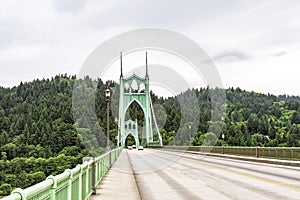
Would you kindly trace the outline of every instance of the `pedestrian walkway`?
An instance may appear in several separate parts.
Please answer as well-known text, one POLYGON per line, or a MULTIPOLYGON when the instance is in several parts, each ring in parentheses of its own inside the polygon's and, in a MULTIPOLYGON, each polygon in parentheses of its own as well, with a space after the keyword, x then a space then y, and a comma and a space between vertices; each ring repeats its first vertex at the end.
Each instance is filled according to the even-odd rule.
POLYGON ((121 153, 119 157, 105 176, 98 187, 96 195, 91 195, 90 200, 127 200, 140 200, 140 196, 132 170, 129 158, 127 154, 127 149, 124 149, 121 153))

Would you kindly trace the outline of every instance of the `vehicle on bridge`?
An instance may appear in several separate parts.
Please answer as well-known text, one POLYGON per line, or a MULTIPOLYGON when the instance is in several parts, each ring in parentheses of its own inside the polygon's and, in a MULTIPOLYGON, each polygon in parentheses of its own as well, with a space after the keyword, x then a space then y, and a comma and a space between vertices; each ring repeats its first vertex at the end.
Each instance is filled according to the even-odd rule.
POLYGON ((139 146, 138 149, 139 150, 144 150, 144 147, 143 146, 139 146))

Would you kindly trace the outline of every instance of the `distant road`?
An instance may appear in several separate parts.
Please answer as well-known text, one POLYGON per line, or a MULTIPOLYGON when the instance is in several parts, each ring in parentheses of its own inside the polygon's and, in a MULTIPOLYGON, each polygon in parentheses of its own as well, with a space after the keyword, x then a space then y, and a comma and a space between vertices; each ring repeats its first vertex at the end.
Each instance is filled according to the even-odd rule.
POLYGON ((278 199, 283 200, 293 199, 300 200, 300 168, 250 162, 229 159, 204 156, 189 154, 182 154, 175 152, 171 152, 160 150, 145 149, 144 151, 131 150, 127 150, 136 179, 138 187, 142 200, 171 199, 183 199, 187 200, 194 199, 204 199, 223 200, 227 199, 246 200, 278 199))

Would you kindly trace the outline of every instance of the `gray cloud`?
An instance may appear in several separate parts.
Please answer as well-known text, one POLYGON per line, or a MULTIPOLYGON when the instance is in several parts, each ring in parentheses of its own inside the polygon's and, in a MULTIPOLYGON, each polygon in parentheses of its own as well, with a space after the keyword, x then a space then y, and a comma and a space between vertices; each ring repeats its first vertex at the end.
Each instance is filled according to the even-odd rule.
POLYGON ((284 51, 280 51, 282 52, 279 52, 271 54, 269 55, 272 56, 279 57, 284 55, 288 53, 284 51))
POLYGON ((242 61, 247 60, 252 58, 244 52, 242 51, 234 50, 230 50, 232 51, 226 51, 216 55, 212 57, 212 60, 215 61, 222 61, 227 59, 228 58, 232 60, 232 58, 236 60, 242 61))
POLYGON ((167 0, 160 0, 159 2, 134 0, 129 1, 119 1, 103 13, 102 12, 90 22, 93 24, 98 24, 110 26, 111 25, 121 25, 129 23, 138 26, 162 26, 167 27, 178 26, 179 23, 181 27, 202 23, 205 23, 210 20, 216 19, 220 15, 232 12, 240 6, 240 1, 236 0, 231 0, 231 5, 228 1, 208 0, 197 1, 199 0, 188 1, 176 0, 171 1, 167 0))

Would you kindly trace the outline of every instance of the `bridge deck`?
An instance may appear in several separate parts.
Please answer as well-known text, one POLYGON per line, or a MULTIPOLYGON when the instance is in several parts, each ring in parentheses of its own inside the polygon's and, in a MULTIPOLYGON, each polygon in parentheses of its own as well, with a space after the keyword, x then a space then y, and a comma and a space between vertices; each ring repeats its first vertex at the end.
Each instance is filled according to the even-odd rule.
POLYGON ((136 200, 140 199, 140 197, 130 163, 129 158, 127 154, 127 150, 123 150, 117 160, 104 178, 100 184, 97 189, 97 194, 91 196, 90 200, 110 200, 117 199, 115 200, 125 199, 136 200))
POLYGON ((107 175, 98 190, 98 194, 92 197, 91 200, 104 199, 141 199, 145 200, 168 199, 199 199, 203 200, 220 199, 241 199, 245 200, 260 199, 280 199, 299 200, 300 192, 300 172, 299 167, 296 167, 253 162, 225 158, 200 155, 162 150, 146 149, 144 151, 130 150, 123 150, 119 158, 107 175))

